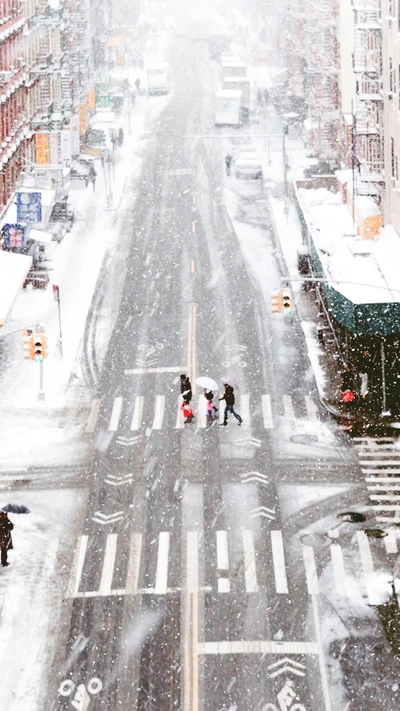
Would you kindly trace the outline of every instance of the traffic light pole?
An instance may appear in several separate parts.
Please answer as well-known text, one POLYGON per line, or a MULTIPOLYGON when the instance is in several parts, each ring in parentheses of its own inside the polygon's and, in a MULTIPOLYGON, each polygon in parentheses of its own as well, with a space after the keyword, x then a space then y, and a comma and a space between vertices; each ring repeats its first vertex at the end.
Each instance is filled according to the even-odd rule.
POLYGON ((38 401, 44 401, 45 399, 44 384, 44 374, 43 359, 40 363, 39 378, 39 384, 38 401))

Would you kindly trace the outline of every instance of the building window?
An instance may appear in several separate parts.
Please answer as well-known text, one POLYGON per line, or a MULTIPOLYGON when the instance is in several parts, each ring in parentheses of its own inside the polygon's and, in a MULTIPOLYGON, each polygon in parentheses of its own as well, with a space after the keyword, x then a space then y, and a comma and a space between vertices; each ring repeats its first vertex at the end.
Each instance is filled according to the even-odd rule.
POLYGON ((392 136, 391 139, 391 177, 394 178, 395 176, 395 159, 394 140, 392 136))

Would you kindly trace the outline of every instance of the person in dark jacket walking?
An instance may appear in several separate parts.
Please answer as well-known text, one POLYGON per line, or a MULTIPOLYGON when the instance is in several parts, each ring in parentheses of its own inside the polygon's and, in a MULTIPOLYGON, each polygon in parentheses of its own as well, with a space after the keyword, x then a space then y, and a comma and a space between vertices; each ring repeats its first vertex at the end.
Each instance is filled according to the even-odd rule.
POLYGON ((228 412, 231 412, 239 422, 239 425, 241 425, 243 421, 240 415, 234 411, 234 407, 235 401, 234 388, 230 385, 228 383, 224 383, 224 387, 225 389, 224 394, 220 399, 220 401, 224 399, 226 404, 224 414, 224 420, 223 425, 226 426, 227 424, 227 420, 228 412))
POLYGON ((192 387, 189 378, 186 374, 181 374, 180 377, 181 385, 180 383, 182 398, 189 404, 192 398, 192 387))
POLYGON ((225 158, 226 172, 227 176, 230 176, 231 170, 231 165, 233 158, 233 156, 229 154, 227 154, 225 158))
POLYGON ((13 548, 11 533, 11 531, 14 527, 10 520, 9 520, 6 512, 0 512, 0 539, 1 561, 1 566, 5 567, 9 565, 7 561, 8 550, 13 548))

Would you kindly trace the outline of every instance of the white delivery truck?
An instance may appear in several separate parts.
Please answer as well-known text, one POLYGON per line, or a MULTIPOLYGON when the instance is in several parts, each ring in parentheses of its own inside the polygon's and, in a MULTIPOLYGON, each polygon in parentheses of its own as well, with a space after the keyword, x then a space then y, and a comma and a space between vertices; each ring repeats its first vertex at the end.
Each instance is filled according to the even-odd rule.
POLYGON ((240 126, 242 122, 241 115, 241 108, 242 92, 239 90, 219 90, 216 94, 216 102, 215 125, 218 126, 240 126))
POLYGON ((221 62, 222 78, 230 76, 240 76, 245 77, 247 74, 247 65, 243 62, 235 60, 226 59, 221 62))
POLYGON ((242 118, 243 122, 247 121, 249 117, 250 109, 250 95, 251 89, 250 80, 248 77, 234 76, 224 77, 222 87, 225 90, 240 90, 242 93, 242 118))
POLYGON ((147 82, 149 95, 159 95, 168 94, 170 90, 168 75, 168 63, 163 63, 147 67, 147 82))

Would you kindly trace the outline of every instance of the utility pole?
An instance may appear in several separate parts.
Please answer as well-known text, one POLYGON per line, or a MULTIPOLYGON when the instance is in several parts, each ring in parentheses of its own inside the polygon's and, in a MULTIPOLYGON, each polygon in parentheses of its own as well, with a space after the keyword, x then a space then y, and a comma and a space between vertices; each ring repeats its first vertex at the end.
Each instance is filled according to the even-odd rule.
POLYGON ((356 186, 356 158, 357 160, 356 151, 356 116, 354 110, 354 102, 353 99, 351 103, 352 111, 352 145, 351 150, 352 162, 352 212, 353 226, 355 226, 355 208, 356 186))

